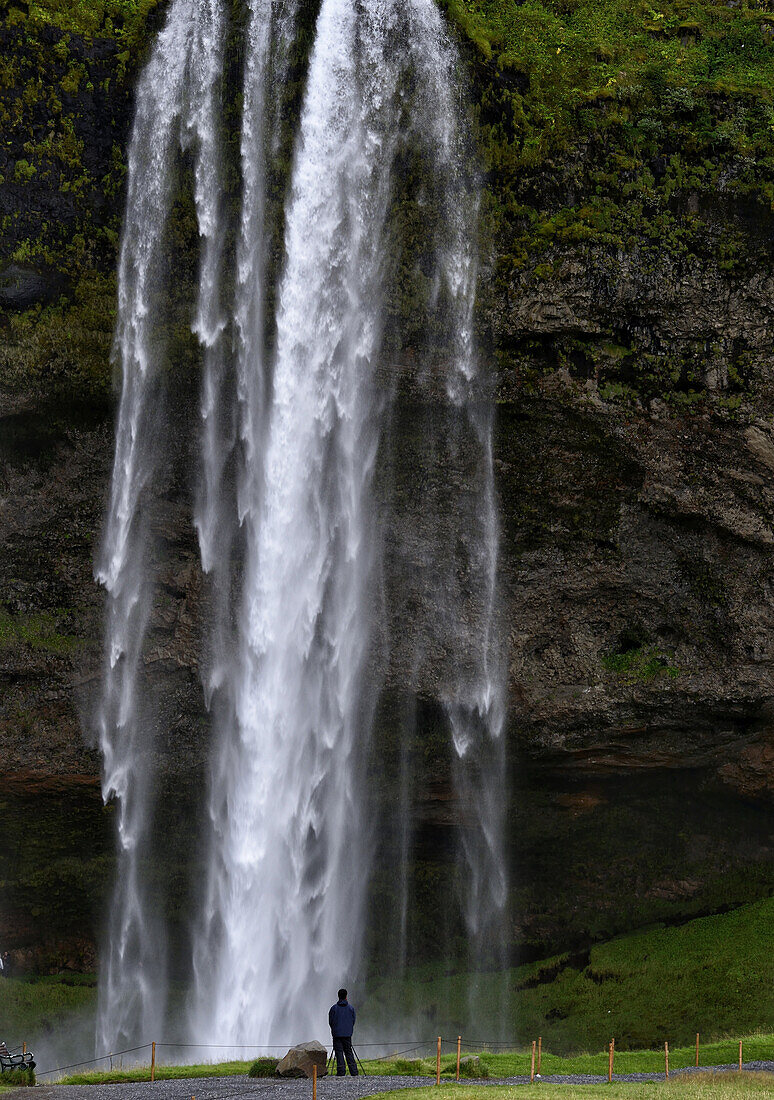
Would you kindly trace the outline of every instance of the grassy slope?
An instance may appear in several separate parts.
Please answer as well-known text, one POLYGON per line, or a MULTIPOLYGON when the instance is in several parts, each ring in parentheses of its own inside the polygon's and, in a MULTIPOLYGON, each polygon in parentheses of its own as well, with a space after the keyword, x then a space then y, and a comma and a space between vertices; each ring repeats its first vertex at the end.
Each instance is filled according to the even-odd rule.
POLYGON ((765 4, 744 1, 734 5, 706 0, 668 0, 655 4, 642 0, 446 0, 447 12, 487 57, 495 57, 502 66, 516 67, 529 74, 538 92, 555 105, 554 128, 559 114, 604 90, 608 93, 623 82, 632 84, 652 67, 658 67, 664 80, 686 85, 710 87, 724 91, 750 91, 771 101, 774 60, 768 31, 774 27, 774 15, 765 4))
POLYGON ((589 968, 582 972, 567 968, 549 985, 539 985, 520 999, 521 1028, 534 1030, 550 1013, 555 1017, 544 1031, 556 1045, 592 1048, 602 1045, 614 1034, 622 1047, 642 1046, 665 1040, 688 1042, 696 1031, 714 1036, 774 1027, 774 959, 770 947, 774 900, 769 899, 724 915, 702 918, 677 928, 653 930, 615 940, 592 949, 589 968))
MULTIPOLYGON (((707 1038, 774 1029, 774 956, 770 949, 774 900, 768 899, 725 914, 698 919, 676 928, 657 927, 592 947, 588 966, 571 965, 566 955, 529 965, 513 972, 511 1034, 522 1043, 540 1034, 551 1049, 561 1052, 603 1049, 613 1035, 621 1049, 645 1047, 665 1041, 688 1044, 698 1031, 707 1038)), ((377 1017, 388 1018, 387 1005, 400 1002, 438 1006, 436 1019, 443 1035, 456 1035, 457 1021, 464 1016, 469 982, 468 975, 427 971, 423 977, 397 989, 397 983, 384 982, 362 1008, 377 1017)))
MULTIPOLYGON (((492 62, 505 79, 518 74, 512 99, 514 141, 510 141, 506 126, 499 127, 499 142, 513 169, 534 165, 553 151, 588 137, 594 125, 585 108, 598 106, 609 118, 610 137, 620 137, 634 160, 647 131, 655 132, 659 107, 676 116, 690 106, 690 95, 729 97, 768 105, 754 134, 744 133, 744 120, 730 118, 715 132, 715 152, 771 155, 774 151, 772 105, 774 97, 774 14, 753 0, 733 5, 696 0, 670 0, 666 3, 618 0, 442 0, 450 17, 483 57, 492 62), (684 94, 670 98, 680 88, 684 94)), ((774 190, 769 182, 766 195, 774 201, 774 190)))
POLYGON ((42 1031, 51 1032, 64 1030, 73 1014, 93 1008, 96 996, 96 980, 93 975, 58 975, 31 979, 8 978, 0 981, 0 1017, 3 1027, 2 1039, 12 1047, 42 1031))

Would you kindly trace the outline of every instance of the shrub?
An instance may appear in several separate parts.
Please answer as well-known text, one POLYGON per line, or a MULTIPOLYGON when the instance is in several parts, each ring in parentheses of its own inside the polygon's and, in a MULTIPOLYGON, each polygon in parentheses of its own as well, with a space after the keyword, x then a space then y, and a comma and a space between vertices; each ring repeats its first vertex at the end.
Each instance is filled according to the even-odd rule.
POLYGON ((34 1070, 30 1069, 16 1069, 3 1072, 0 1082, 4 1085, 13 1086, 35 1086, 36 1080, 34 1070))
POLYGON ((421 1076, 424 1068, 424 1064, 422 1059, 407 1059, 399 1058, 390 1063, 390 1071, 398 1075, 413 1076, 421 1076))
POLYGON ((277 1059, 269 1057, 262 1057, 253 1062, 248 1071, 249 1078, 263 1078, 275 1076, 278 1063, 277 1059))

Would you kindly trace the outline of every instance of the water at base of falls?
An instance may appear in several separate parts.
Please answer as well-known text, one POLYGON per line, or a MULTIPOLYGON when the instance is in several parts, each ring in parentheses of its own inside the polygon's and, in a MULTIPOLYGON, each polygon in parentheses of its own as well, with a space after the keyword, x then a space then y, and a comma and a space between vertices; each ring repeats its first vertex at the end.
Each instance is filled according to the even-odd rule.
MULTIPOLYGON (((161 242, 171 205, 177 150, 190 154, 200 243, 199 295, 192 327, 202 348, 200 456, 195 522, 210 595, 202 676, 212 733, 204 881, 196 892, 188 1028, 190 1041, 269 1044, 318 1033, 336 987, 363 972, 363 940, 369 882, 378 825, 369 806, 367 761, 383 660, 384 610, 381 589, 385 518, 374 486, 394 395, 378 371, 383 354, 391 209, 400 159, 410 149, 423 160, 435 213, 424 250, 432 265, 426 309, 443 348, 447 437, 435 441, 437 464, 466 466, 467 485, 443 518, 443 529, 458 535, 454 559, 438 554, 427 619, 446 654, 438 695, 446 714, 457 795, 463 805, 461 903, 474 966, 504 937, 507 888, 503 831, 503 701, 495 615, 497 542, 490 413, 473 346, 476 192, 466 172, 455 55, 433 0, 323 0, 317 17, 284 212, 284 261, 270 294, 269 164, 282 145, 281 87, 287 77, 300 9, 292 0, 250 0, 244 37, 240 210, 232 278, 225 246, 229 231, 222 112, 227 22, 224 0, 174 0, 139 87, 129 164, 128 204, 120 261, 117 351, 124 372, 111 496, 98 576, 108 592, 104 685, 99 720, 104 795, 118 801, 118 876, 101 976, 97 1046, 101 1053, 162 1031, 167 991, 163 922, 144 879, 154 801, 150 778, 154 722, 142 709, 142 654, 152 597, 147 535, 148 499, 158 467, 161 376, 152 329, 161 242)), ((404 829, 399 879, 406 881, 410 831, 404 829)), ((398 938, 407 951, 406 889, 398 938)))

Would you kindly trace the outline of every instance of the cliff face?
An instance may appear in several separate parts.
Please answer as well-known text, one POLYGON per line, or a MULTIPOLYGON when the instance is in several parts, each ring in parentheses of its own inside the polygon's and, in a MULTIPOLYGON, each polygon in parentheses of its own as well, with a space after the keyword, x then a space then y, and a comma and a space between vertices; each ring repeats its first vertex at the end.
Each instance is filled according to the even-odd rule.
MULTIPOLYGON (((767 891, 774 840, 774 559, 773 298, 774 132, 766 81, 771 63, 767 17, 704 6, 692 31, 667 12, 644 35, 640 61, 626 55, 610 27, 581 31, 548 4, 536 24, 536 6, 448 4, 468 63, 485 182, 479 336, 496 392, 495 460, 502 526, 500 620, 507 647, 516 941, 536 953, 629 928, 740 903, 767 891), (743 82, 731 66, 727 56, 746 57, 743 82), (716 71, 701 70, 713 40, 716 71)), ((110 813, 99 809, 97 756, 80 732, 90 727, 101 655, 102 601, 91 572, 112 462, 110 341, 115 250, 132 80, 155 17, 153 4, 120 24, 121 2, 90 6, 96 24, 78 29, 54 5, 3 4, 0 113, 10 137, 0 152, 0 678, 0 760, 6 891, 2 940, 62 955, 61 943, 86 966, 82 920, 93 926, 110 869, 110 813), (53 826, 66 792, 78 805, 81 841, 53 826), (37 895, 16 876, 24 844, 31 846, 37 895), (20 814, 30 823, 26 836, 10 828, 20 814), (79 858, 61 863, 88 836, 79 858)), ((184 335, 173 335, 173 360, 185 399, 170 415, 171 454, 153 509, 159 589, 144 666, 160 729, 159 773, 182 793, 180 814, 170 813, 169 868, 186 848, 186 815, 203 779, 207 725, 198 678, 203 586, 190 519, 190 440, 195 419, 195 358, 184 335)), ((427 471, 411 461, 427 410, 412 394, 413 348, 394 353, 400 389, 390 441, 397 459, 397 522, 389 540, 390 654, 377 725, 375 775, 390 774, 410 680, 402 566, 412 559, 409 517, 427 471)), ((433 672, 421 677, 412 766, 418 821, 415 849, 416 943, 429 945, 435 933, 434 886, 450 857, 462 808, 453 804, 433 672)), ((190 214, 182 197, 171 235, 191 254, 190 214)), ((377 786, 387 815, 395 790, 386 779, 377 786)), ((196 259, 189 257, 178 287, 181 302, 196 259)), ((386 867, 374 890, 390 892, 386 867)))

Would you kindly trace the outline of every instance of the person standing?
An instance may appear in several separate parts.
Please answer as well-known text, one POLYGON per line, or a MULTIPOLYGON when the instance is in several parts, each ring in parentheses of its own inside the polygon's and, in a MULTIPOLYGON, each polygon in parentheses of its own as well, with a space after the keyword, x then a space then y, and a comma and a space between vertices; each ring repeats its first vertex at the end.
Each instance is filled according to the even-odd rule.
POLYGON ((356 1015, 354 1007, 347 1001, 347 989, 341 988, 338 992, 338 1002, 329 1009, 329 1024, 331 1031, 334 1051, 336 1055, 337 1067, 337 1076, 345 1076, 347 1066, 351 1076, 358 1076, 358 1070, 352 1046, 352 1037, 356 1015))

